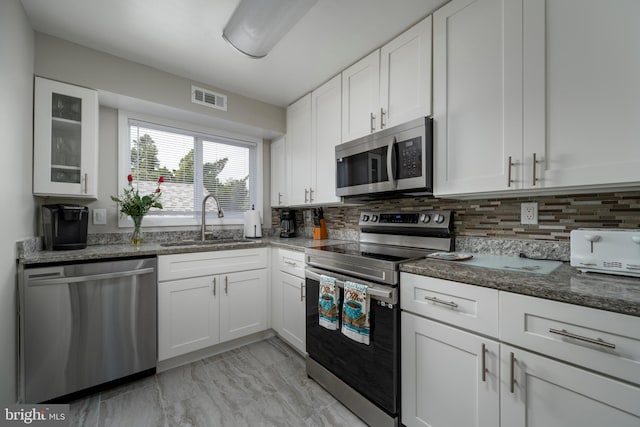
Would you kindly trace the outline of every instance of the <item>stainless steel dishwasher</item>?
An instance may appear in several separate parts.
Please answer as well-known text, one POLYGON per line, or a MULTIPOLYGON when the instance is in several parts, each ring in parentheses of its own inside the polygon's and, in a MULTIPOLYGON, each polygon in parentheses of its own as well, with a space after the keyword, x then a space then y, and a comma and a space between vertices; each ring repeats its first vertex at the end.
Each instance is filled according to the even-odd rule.
POLYGON ((149 258, 118 260, 51 266, 24 267, 19 281, 20 369, 20 398, 23 403, 36 403, 47 401, 134 374, 155 369, 157 359, 157 337, 156 326, 157 288, 156 257, 149 258))

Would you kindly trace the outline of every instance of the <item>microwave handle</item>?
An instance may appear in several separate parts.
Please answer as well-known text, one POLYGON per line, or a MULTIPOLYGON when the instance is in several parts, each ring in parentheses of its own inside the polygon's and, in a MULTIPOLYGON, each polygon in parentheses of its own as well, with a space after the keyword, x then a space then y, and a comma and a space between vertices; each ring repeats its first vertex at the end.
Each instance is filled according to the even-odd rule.
POLYGON ((395 169, 396 162, 395 147, 397 140, 395 136, 389 144, 387 150, 387 174, 389 178, 390 185, 394 190, 397 186, 396 179, 396 167, 395 169))

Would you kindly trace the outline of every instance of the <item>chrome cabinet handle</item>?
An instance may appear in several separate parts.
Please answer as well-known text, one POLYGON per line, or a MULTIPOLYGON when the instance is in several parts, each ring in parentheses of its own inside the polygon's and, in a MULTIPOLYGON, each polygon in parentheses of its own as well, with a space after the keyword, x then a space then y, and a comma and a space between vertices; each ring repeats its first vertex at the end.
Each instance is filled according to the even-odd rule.
POLYGON ((297 263, 292 261, 285 260, 284 263, 291 266, 297 266, 297 263))
POLYGON ((228 276, 225 276, 225 295, 228 295, 228 276))
POLYGON ((310 188, 309 191, 309 202, 312 203, 313 201, 313 194, 314 192, 312 188, 310 188))
POLYGON ((304 202, 307 203, 308 203, 308 199, 309 191, 306 187, 305 189, 305 193, 304 202))
POLYGON ((617 345, 609 343, 605 341, 600 338, 595 339, 574 334, 567 331, 565 329, 559 330, 550 327, 549 332, 577 340, 594 344, 602 346, 608 348, 615 349, 617 345))
POLYGON ((88 190, 88 186, 87 182, 88 178, 88 174, 86 172, 84 175, 84 193, 87 194, 88 190))
POLYGON ((383 129, 385 128, 386 124, 384 120, 386 113, 385 113, 383 108, 381 106, 380 111, 380 128, 383 129))
POLYGON ((486 374, 488 370, 486 367, 486 355, 487 351, 486 346, 484 343, 481 345, 482 359, 482 381, 486 383, 486 374))
POLYGON ((454 301, 449 302, 433 297, 425 296, 424 299, 443 305, 453 308, 458 308, 458 303, 457 305, 454 301))
POLYGON ((510 393, 514 394, 515 390, 515 382, 516 384, 515 377, 515 356, 513 352, 510 352, 510 393))
POLYGON ((217 289, 216 277, 214 277, 213 280, 213 295, 215 298, 216 294, 216 287, 217 289))
POLYGON ((278 192, 278 205, 281 205, 282 203, 281 199, 282 197, 282 193, 280 192, 278 192))
POLYGON ((375 131, 375 115, 372 113, 370 113, 370 133, 376 132, 375 131))
POLYGON ((305 286, 304 282, 301 282, 300 287, 300 301, 302 302, 304 299, 304 295, 303 290, 305 286))
POLYGON ((508 187, 511 187, 512 182, 513 184, 512 175, 512 168, 513 164, 512 160, 512 156, 509 156, 508 159, 508 187))
POLYGON ((537 155, 534 151, 533 156, 533 176, 532 185, 535 186, 536 186, 536 182, 539 181, 539 180, 536 175, 536 169, 538 161, 537 160, 537 155))

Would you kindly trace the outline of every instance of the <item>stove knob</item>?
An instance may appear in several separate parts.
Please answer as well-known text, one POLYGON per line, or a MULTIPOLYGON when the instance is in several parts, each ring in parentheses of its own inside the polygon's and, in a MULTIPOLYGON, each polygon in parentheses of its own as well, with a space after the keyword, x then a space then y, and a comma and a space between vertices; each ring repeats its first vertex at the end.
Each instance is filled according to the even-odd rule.
POLYGON ((378 220, 378 215, 372 215, 371 220, 373 222, 377 222, 378 220))
POLYGON ((434 217, 434 221, 438 224, 440 224, 444 223, 445 220, 445 216, 440 214, 436 214, 434 217))
POLYGON ((362 221, 364 222, 368 222, 370 218, 368 215, 363 215, 362 217, 362 221))
POLYGON ((423 223, 427 223, 431 220, 431 216, 428 214, 421 214, 421 220, 423 223))

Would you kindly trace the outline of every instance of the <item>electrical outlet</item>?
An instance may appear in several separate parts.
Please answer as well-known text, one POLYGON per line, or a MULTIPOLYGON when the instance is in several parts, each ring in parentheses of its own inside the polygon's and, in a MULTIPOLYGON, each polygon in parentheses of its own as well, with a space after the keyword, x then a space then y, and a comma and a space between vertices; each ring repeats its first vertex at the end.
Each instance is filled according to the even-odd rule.
POLYGON ((107 221, 106 220, 106 209, 93 209, 93 224, 96 225, 106 225, 107 221))
POLYGON ((538 202, 532 202, 530 203, 521 203, 521 224, 538 224, 538 202))

